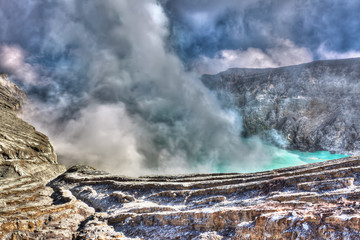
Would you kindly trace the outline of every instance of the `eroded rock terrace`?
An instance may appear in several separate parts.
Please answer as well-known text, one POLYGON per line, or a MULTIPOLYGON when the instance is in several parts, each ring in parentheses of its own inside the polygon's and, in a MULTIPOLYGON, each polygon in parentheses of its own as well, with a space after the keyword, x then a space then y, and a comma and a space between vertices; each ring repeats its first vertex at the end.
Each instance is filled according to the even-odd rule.
POLYGON ((52 187, 69 193, 95 210, 89 221, 83 224, 80 236, 90 238, 103 229, 103 225, 110 226, 112 236, 125 234, 128 238, 155 239, 318 239, 356 239, 360 233, 359 223, 360 217, 359 187, 360 159, 353 157, 319 163, 250 174, 213 174, 170 176, 153 176, 134 178, 110 175, 88 167, 77 166, 69 169, 66 173, 50 183, 52 187))

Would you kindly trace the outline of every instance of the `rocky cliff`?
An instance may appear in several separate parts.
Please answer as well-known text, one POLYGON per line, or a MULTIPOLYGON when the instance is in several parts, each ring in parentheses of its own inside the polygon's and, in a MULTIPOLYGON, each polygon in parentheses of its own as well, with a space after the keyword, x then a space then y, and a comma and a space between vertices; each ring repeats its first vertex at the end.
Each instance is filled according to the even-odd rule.
POLYGON ((112 175, 87 166, 73 166, 65 172, 65 168, 57 163, 53 149, 47 137, 40 133, 16 116, 16 112, 21 110, 21 103, 25 98, 23 93, 2 76, 0 92, 2 104, 0 110, 1 115, 0 138, 1 149, 4 154, 0 161, 0 239, 159 239, 201 239, 205 240, 232 239, 360 239, 360 157, 353 157, 312 164, 257 173, 200 174, 173 176, 145 176, 137 178, 112 175))
POLYGON ((66 170, 64 166, 58 164, 54 150, 47 136, 35 130, 33 126, 20 119, 17 115, 22 109, 22 105, 26 100, 25 94, 14 84, 10 82, 5 74, 0 74, 0 239, 29 239, 27 233, 21 232, 26 229, 30 231, 37 225, 43 224, 43 220, 40 213, 45 212, 51 213, 55 207, 50 207, 53 201, 50 197, 52 189, 45 186, 48 181, 62 173, 66 170), (34 217, 36 221, 28 221, 34 217))
POLYGON ((21 112, 22 108, 22 104, 26 101, 26 96, 16 85, 10 82, 5 74, 0 74, 0 165, 0 177, 17 176, 23 176, 30 172, 32 167, 37 168, 38 164, 56 164, 57 162, 53 148, 47 136, 35 130, 35 128, 18 117, 17 113, 21 112), (29 168, 28 170, 24 170, 23 168, 29 168), (34 163, 27 165, 25 163, 34 163))
POLYGON ((205 85, 217 93, 227 107, 237 108, 243 119, 244 136, 259 135, 275 144, 284 145, 284 141, 278 139, 284 139, 289 143, 288 148, 306 151, 312 151, 325 150, 348 154, 360 154, 360 100, 359 96, 360 90, 360 59, 347 59, 343 60, 320 61, 294 66, 270 69, 230 69, 215 75, 204 75, 202 79, 205 85))

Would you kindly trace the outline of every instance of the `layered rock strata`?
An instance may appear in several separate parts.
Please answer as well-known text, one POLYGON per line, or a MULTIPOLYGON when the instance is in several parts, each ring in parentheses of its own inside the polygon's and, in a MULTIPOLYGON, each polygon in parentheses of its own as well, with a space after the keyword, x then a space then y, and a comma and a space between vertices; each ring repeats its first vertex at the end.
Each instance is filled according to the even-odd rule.
POLYGON ((325 150, 348 154, 360 154, 360 97, 360 58, 340 60, 320 61, 294 66, 269 69, 230 69, 215 75, 204 75, 202 79, 205 85, 216 92, 226 107, 236 109, 240 112, 243 120, 244 136, 260 135, 267 140, 284 148, 288 142, 288 148, 306 151, 314 151, 325 150))
POLYGON ((152 176, 136 178, 110 175, 88 167, 78 166, 71 168, 64 174, 51 182, 50 186, 60 192, 58 199, 64 199, 69 195, 93 208, 95 212, 82 223, 77 236, 79 239, 108 238, 120 237, 147 239, 338 239, 357 239, 360 235, 360 158, 352 157, 307 165, 248 174, 208 174, 173 176, 152 176))
POLYGON ((360 234, 360 189, 359 185, 360 167, 360 158, 352 157, 307 165, 249 174, 230 173, 226 174, 209 174, 170 176, 151 176, 136 178, 112 175, 84 166, 75 166, 45 186, 31 177, 23 177, 1 180, 2 206, 7 206, 0 211, 0 232, 2 239, 357 239, 360 234))
MULTIPOLYGON (((54 192, 52 188, 46 187, 47 182, 54 178, 66 170, 64 166, 57 164, 56 156, 49 140, 45 135, 35 130, 33 126, 20 119, 17 115, 22 109, 22 105, 26 100, 25 94, 14 84, 10 82, 5 74, 0 74, 0 239, 47 239, 52 236, 57 236, 62 239, 61 231, 57 230, 56 233, 46 230, 54 221, 49 219, 59 219, 61 214, 65 214, 79 210, 75 202, 68 206, 64 205, 57 207, 53 202, 51 196, 54 192)), ((73 232, 69 228, 67 236, 72 236, 73 232)), ((77 221, 73 230, 77 229, 77 221)), ((57 227, 61 226, 57 223, 57 227)))
MULTIPOLYGON (((27 161, 41 161, 45 163, 57 163, 56 156, 53 148, 47 136, 35 130, 35 128, 26 122, 20 119, 16 114, 22 111, 22 103, 27 100, 25 94, 14 84, 10 82, 5 74, 0 74, 0 151, 0 163, 8 162, 27 161)), ((1 167, 0 169, 0 178, 1 176, 1 167)))

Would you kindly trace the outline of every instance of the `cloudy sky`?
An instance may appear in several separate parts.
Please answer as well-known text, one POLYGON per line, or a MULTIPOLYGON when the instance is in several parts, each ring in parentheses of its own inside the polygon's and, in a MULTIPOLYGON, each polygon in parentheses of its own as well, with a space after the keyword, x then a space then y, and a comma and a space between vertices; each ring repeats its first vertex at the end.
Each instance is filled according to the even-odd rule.
POLYGON ((284 66, 317 60, 356 57, 360 56, 360 32, 360 1, 326 0, 322 1, 270 0, 159 0, 92 0, 0 0, 0 71, 5 72, 28 94, 31 103, 26 107, 24 117, 51 138, 61 162, 68 164, 81 163, 91 164, 112 172, 127 174, 143 174, 149 169, 160 172, 212 171, 225 163, 228 168, 240 170, 267 163, 268 152, 262 143, 255 139, 250 144, 239 137, 241 132, 241 118, 234 109, 221 109, 216 99, 199 81, 199 76, 204 73, 216 73, 231 67, 244 67, 251 68, 284 66))
POLYGON ((360 2, 356 1, 325 0, 317 1, 305 0, 301 1, 293 0, 251 0, 247 1, 229 0, 220 1, 210 0, 169 0, 164 2, 165 10, 171 22, 171 40, 182 60, 186 62, 197 63, 199 68, 204 71, 214 72, 230 67, 272 67, 296 64, 313 60, 356 57, 360 56, 360 42, 358 41, 360 33, 360 19, 358 15, 360 8, 360 2))

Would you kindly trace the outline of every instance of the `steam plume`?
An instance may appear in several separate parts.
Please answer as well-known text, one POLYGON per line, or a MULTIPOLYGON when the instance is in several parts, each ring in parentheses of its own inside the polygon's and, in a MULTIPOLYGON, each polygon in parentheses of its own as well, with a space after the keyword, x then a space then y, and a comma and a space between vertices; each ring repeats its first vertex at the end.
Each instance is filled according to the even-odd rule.
MULTIPOLYGON (((138 174, 154 171, 168 172, 213 171, 221 164, 234 171, 250 168, 254 165, 266 163, 267 155, 262 145, 256 141, 251 145, 243 142, 240 138, 241 123, 236 113, 222 110, 217 102, 199 80, 196 74, 185 71, 181 61, 171 50, 166 41, 169 37, 168 20, 161 7, 155 0, 144 0, 139 4, 135 4, 131 1, 81 1, 57 1, 53 4, 38 2, 23 6, 10 2, 2 1, 1 6, 8 5, 7 9, 15 8, 19 12, 24 12, 31 24, 42 23, 39 32, 43 35, 37 39, 34 32, 27 33, 23 36, 31 39, 35 42, 20 44, 16 49, 21 52, 20 46, 33 54, 30 58, 24 59, 31 69, 36 69, 39 83, 33 86, 23 82, 31 96, 36 96, 37 103, 27 112, 26 117, 41 129, 49 134, 57 150, 60 161, 70 163, 87 163, 115 173, 138 174)), ((7 37, 12 41, 16 41, 17 35, 7 37)), ((14 27, 20 22, 6 22, 14 27)))

